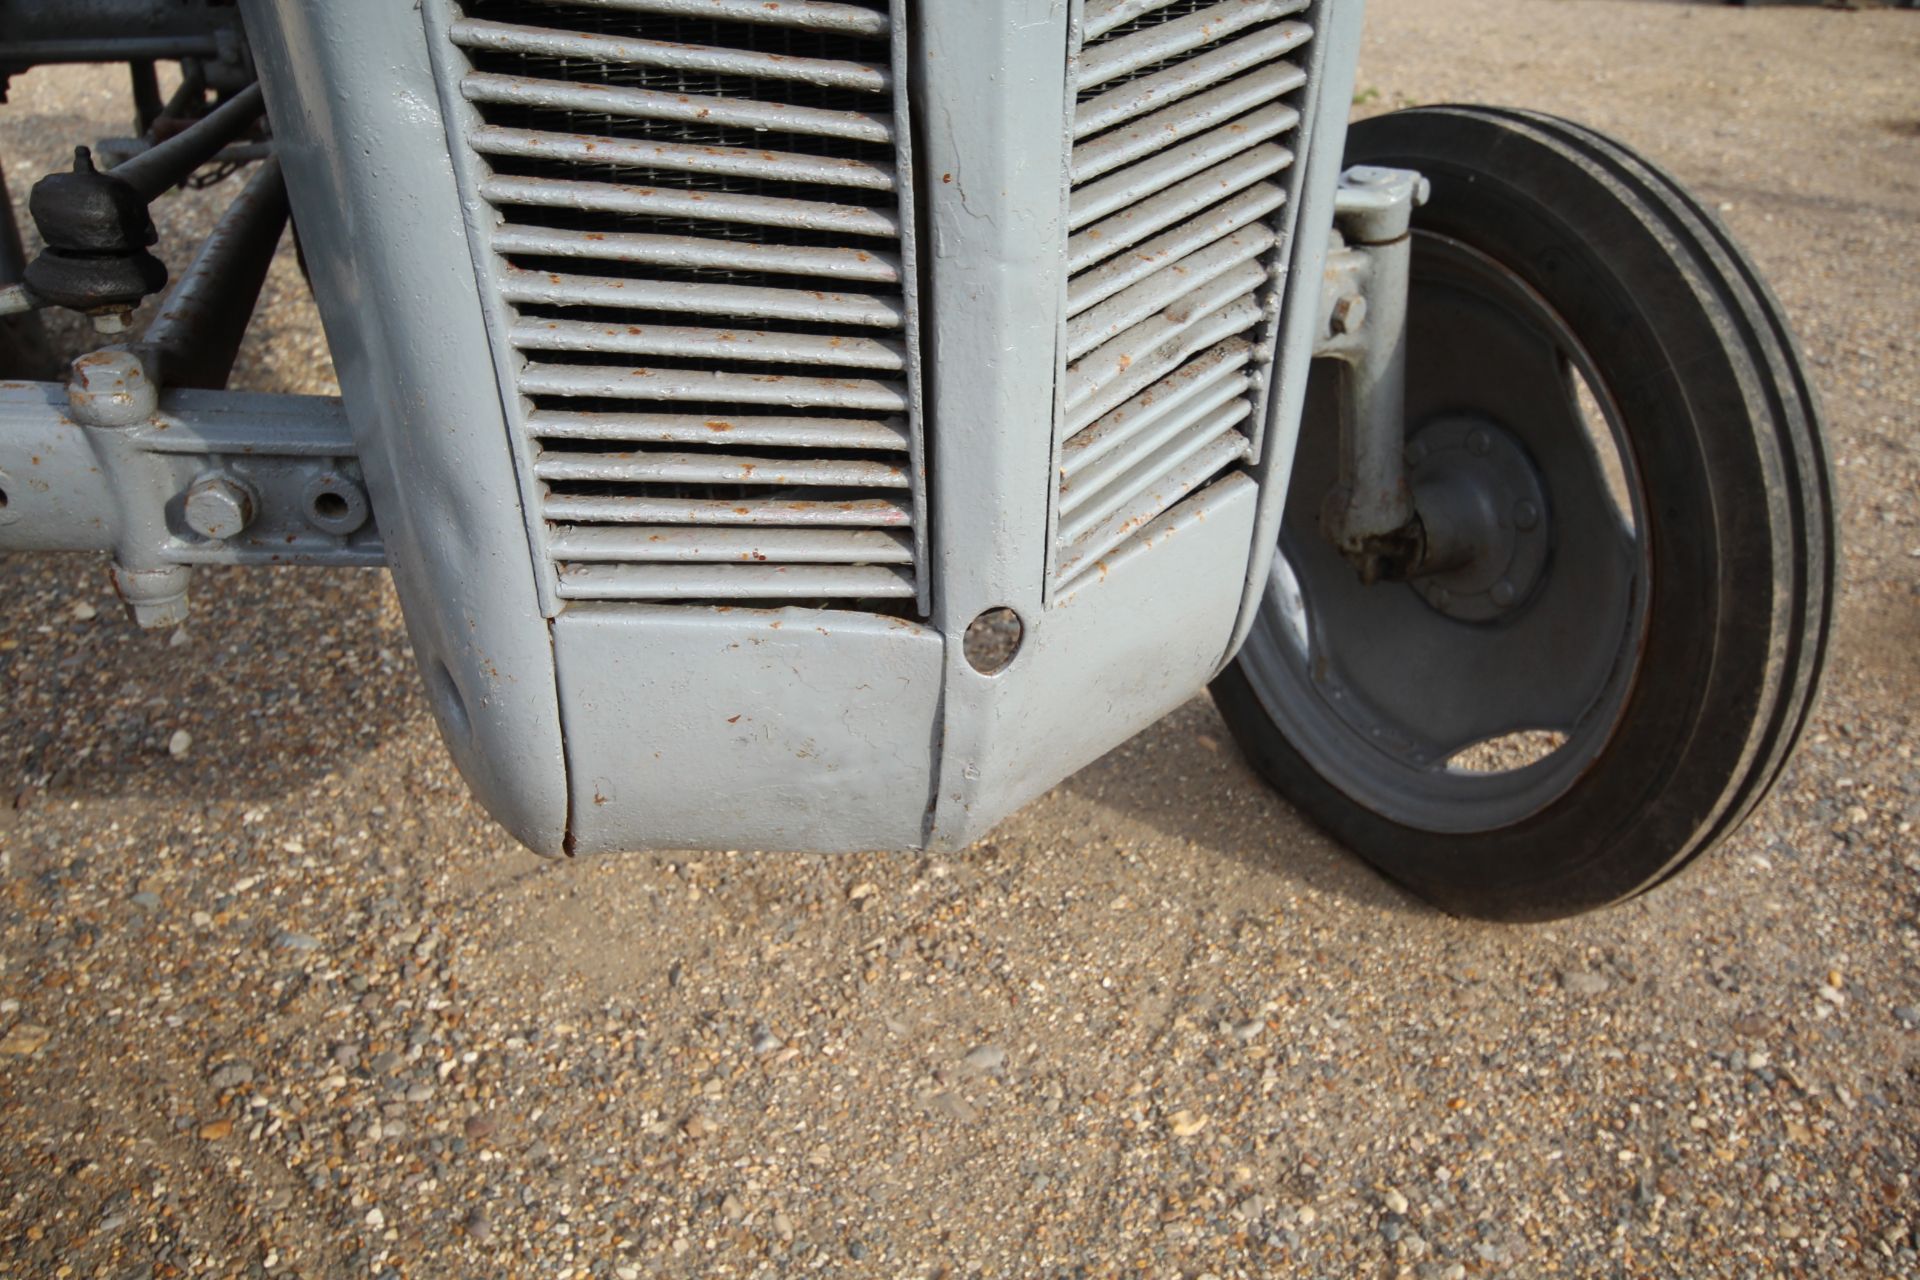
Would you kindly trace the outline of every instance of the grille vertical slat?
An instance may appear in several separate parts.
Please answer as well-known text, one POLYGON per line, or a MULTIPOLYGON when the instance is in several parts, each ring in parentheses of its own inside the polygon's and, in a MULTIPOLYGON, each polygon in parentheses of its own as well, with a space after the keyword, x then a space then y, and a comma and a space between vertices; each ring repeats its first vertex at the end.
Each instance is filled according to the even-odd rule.
POLYGON ((463 142, 479 167, 474 189, 498 213, 488 231, 529 458, 557 600, 815 601, 898 613, 904 600, 925 607, 925 495, 920 453, 910 162, 901 48, 890 5, 803 0, 452 0, 461 10, 447 32, 465 59, 458 88, 469 109, 463 142))
POLYGON ((1270 369, 1270 330, 1277 303, 1270 264, 1277 260, 1293 150, 1279 141, 1297 130, 1302 116, 1286 97, 1306 85, 1305 73, 1282 58, 1311 39, 1311 28, 1290 18, 1308 8, 1305 0, 1086 0, 1076 58, 1065 328, 1053 581, 1062 590, 1173 507, 1252 455, 1252 422, 1262 410, 1270 369))

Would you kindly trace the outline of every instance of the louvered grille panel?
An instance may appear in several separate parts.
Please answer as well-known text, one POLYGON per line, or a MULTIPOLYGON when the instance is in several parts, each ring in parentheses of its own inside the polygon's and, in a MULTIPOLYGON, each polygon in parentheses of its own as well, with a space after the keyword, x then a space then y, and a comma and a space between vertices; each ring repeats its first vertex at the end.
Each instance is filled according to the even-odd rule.
POLYGON ((1298 111, 1290 100, 1307 78, 1290 57, 1311 39, 1301 0, 1085 0, 1074 67, 1065 354, 1054 560, 1055 586, 1067 586, 1178 503, 1248 458, 1269 380, 1276 296, 1269 265, 1279 260, 1298 111))
POLYGON ((807 602, 898 612, 927 608, 924 475, 921 466, 910 164, 895 24, 885 0, 461 0, 449 36, 465 58, 459 92, 472 107, 464 142, 479 161, 476 192, 497 214, 489 235, 559 599, 807 602))

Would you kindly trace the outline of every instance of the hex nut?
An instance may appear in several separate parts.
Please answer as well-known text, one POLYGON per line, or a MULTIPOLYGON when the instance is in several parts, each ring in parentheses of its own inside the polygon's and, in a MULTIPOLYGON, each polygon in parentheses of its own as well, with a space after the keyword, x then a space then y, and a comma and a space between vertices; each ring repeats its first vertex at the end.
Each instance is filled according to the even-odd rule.
POLYGON ((124 349, 103 349, 81 356, 72 362, 67 391, 71 418, 85 426, 118 428, 136 425, 151 418, 158 408, 158 389, 149 378, 140 359, 124 349))
POLYGON ((200 478, 188 489, 183 506, 184 521, 192 531, 205 538, 222 541, 238 536, 252 521, 255 509, 254 498, 246 486, 224 475, 215 475, 200 478))

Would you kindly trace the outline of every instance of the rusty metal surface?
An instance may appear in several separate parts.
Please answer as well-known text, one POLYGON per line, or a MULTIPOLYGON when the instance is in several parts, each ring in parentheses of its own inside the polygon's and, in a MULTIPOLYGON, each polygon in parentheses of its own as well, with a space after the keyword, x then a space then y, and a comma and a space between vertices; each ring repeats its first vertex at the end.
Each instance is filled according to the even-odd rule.
POLYGON ((893 72, 906 36, 887 14, 864 6, 607 3, 595 19, 575 8, 473 3, 433 8, 429 22, 444 22, 439 69, 467 181, 494 213, 469 224, 480 276, 495 287, 498 367, 522 413, 518 441, 534 538, 547 549, 551 611, 571 599, 687 599, 704 587, 739 589, 741 599, 814 598, 930 601, 918 418, 912 212, 906 83, 893 72), (625 525, 673 524, 673 560, 726 560, 740 544, 733 526, 885 525, 902 530, 883 539, 763 538, 750 548, 772 564, 791 554, 806 572, 665 573, 625 525), (801 57, 782 27, 818 33, 801 57), (586 545, 595 551, 583 570, 565 555, 586 545), (874 488, 897 491, 900 501, 871 505, 874 488), (634 551, 634 572, 611 560, 620 547, 634 551), (834 574, 827 552, 847 555, 849 572, 834 574), (703 527, 718 531, 711 549, 697 542, 703 527))
POLYGON ((0 512, 0 550, 109 550, 138 570, 180 565, 383 564, 386 552, 371 520, 341 534, 326 527, 311 501, 316 481, 331 477, 336 486, 360 486, 358 457, 340 403, 333 398, 153 389, 126 352, 108 351, 80 358, 75 383, 0 382, 0 488, 8 497, 0 512), (193 498, 242 493, 250 509, 245 520, 219 537, 200 527, 193 498))
POLYGON ((494 230, 492 243, 497 253, 589 259, 683 269, 708 269, 824 277, 894 284, 901 280, 899 257, 873 248, 834 248, 616 231, 590 231, 508 224, 494 230))
POLYGON ((221 389, 226 384, 289 214, 288 198, 278 162, 270 158, 232 201, 190 265, 180 274, 140 341, 138 350, 164 386, 221 389))
POLYGON ((552 29, 461 18, 452 25, 452 40, 463 49, 580 60, 615 65, 635 65, 778 80, 798 81, 817 86, 883 93, 891 88, 889 69, 885 64, 788 56, 776 53, 552 29))
POLYGON ((1057 434, 1059 445, 1051 582, 1059 591, 1228 468, 1252 458, 1270 372, 1269 356, 1279 302, 1273 267, 1284 258, 1293 149, 1278 141, 1298 131, 1302 111, 1290 98, 1308 82, 1304 70, 1281 57, 1309 44, 1312 27, 1291 19, 1308 6, 1288 0, 1244 0, 1198 8, 1116 0, 1087 6, 1071 68, 1076 99, 1070 167, 1068 267, 1057 434))
POLYGON ((460 90, 469 101, 607 114, 613 116, 766 129, 889 145, 895 136, 889 115, 756 101, 752 99, 665 92, 638 87, 585 81, 565 81, 473 71, 461 77, 460 90))
POLYGON ((174 187, 253 126, 265 110, 261 88, 256 84, 247 87, 171 138, 141 152, 111 169, 112 175, 129 183, 149 201, 174 187))
POLYGON ((916 593, 912 572, 880 565, 766 564, 613 564, 589 563, 562 566, 559 589, 569 600, 815 600, 839 598, 872 599, 910 598, 916 593))
MULTIPOLYGON (((855 4, 835 3, 825 0, 719 0, 563 0, 574 6, 619 10, 656 15, 708 18, 873 36, 886 36, 889 22, 885 14, 855 4)), ((562 0, 543 0, 561 4, 562 0)))

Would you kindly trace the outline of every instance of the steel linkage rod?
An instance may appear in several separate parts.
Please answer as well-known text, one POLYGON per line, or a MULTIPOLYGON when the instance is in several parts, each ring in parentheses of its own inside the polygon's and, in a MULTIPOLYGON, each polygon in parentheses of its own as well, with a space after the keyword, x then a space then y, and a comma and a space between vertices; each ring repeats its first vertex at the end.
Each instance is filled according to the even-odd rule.
POLYGON ((288 217, 288 199, 278 160, 269 158, 230 204, 158 310, 137 348, 155 379, 164 386, 224 389, 288 217))
POLYGON ((149 202, 178 185, 253 125, 263 112, 262 91, 257 81, 175 136, 136 155, 111 170, 112 176, 125 182, 149 202))

